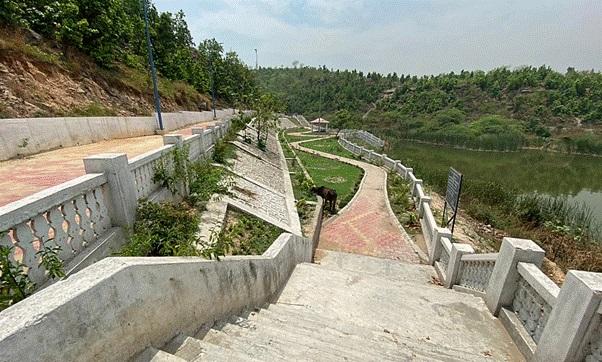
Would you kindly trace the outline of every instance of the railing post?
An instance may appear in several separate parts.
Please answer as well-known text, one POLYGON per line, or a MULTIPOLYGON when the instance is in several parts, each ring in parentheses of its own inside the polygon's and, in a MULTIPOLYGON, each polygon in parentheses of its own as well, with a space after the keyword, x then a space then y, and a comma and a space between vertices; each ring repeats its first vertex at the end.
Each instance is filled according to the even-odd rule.
POLYGON ((594 328, 600 328, 602 294, 602 273, 596 273, 581 271, 569 271, 563 284, 551 313, 539 341, 532 360, 537 361, 581 361, 585 359, 588 352, 584 348, 590 340, 594 328))
POLYGON ((467 244, 457 243, 452 243, 452 247, 450 253, 449 261, 446 272, 446 279, 444 285, 447 288, 451 288, 457 283, 459 276, 460 269, 462 264, 461 260, 462 256, 466 254, 470 254, 474 253, 473 247, 467 244))
POLYGON ((411 168, 407 167, 405 172, 404 179, 407 180, 408 180, 410 172, 411 173, 413 173, 413 168, 411 168))
POLYGON ((412 185, 412 196, 417 196, 417 185, 423 185, 423 180, 421 179, 416 179, 416 180, 412 185))
POLYGON ((177 146, 175 147, 182 147, 183 145, 183 135, 177 134, 169 134, 163 136, 163 144, 166 145, 170 145, 172 144, 177 146))
POLYGON ((212 129, 205 129, 202 133, 202 139, 203 151, 204 155, 206 154, 209 149, 213 144, 213 139, 212 135, 213 131, 212 129))
POLYGON ((487 287, 485 301, 491 313, 497 316, 503 306, 511 305, 516 290, 519 277, 517 266, 519 262, 531 263, 540 267, 543 261, 545 254, 544 250, 532 241, 527 239, 521 239, 505 237, 502 242, 497 260, 487 287))
POLYGON ((445 228, 435 227, 433 237, 431 251, 430 249, 429 261, 432 266, 439 258, 441 254, 443 246, 441 242, 441 237, 445 237, 452 241, 452 235, 449 229, 445 228))
POLYGON ((420 198, 419 203, 418 209, 419 217, 421 217, 422 219, 424 212, 424 203, 427 203, 430 207, 431 205, 432 198, 428 196, 424 196, 420 198))
POLYGON ((83 159, 85 171, 87 173, 104 173, 107 178, 110 193, 109 202, 109 209, 113 225, 130 228, 134 225, 137 203, 137 191, 134 177, 129 167, 127 155, 124 153, 106 153, 87 157, 83 159))

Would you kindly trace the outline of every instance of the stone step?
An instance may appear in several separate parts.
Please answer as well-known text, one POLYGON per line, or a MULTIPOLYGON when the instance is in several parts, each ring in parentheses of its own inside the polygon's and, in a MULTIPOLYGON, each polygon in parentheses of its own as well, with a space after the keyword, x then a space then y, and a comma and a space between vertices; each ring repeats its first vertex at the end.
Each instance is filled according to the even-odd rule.
POLYGON ((222 360, 226 359, 230 361, 248 361, 250 360, 246 355, 235 352, 207 342, 199 339, 180 334, 164 347, 163 351, 170 353, 187 361, 197 361, 218 360, 222 360))
POLYGON ((325 342, 370 352, 374 357, 378 356, 380 360, 398 360, 403 357, 405 359, 433 361, 431 360, 482 360, 482 356, 474 356, 464 351, 451 348, 442 348, 427 340, 412 340, 386 330, 374 331, 354 325, 348 322, 339 320, 334 322, 327 321, 317 322, 304 319, 296 313, 290 313, 285 309, 274 309, 271 305, 269 309, 263 310, 257 315, 258 323, 261 318, 268 319, 279 328, 295 330, 301 334, 310 333, 315 337, 325 342))
POLYGON ((352 350, 344 350, 338 346, 325 343, 317 339, 295 333, 282 329, 276 328, 268 324, 262 325, 258 325, 248 320, 244 325, 239 325, 229 324, 221 330, 228 335, 236 335, 238 340, 257 346, 263 346, 268 349, 281 355, 284 355, 286 360, 323 361, 365 361, 370 355, 352 350))
POLYGON ((305 263, 297 265, 278 299, 277 303, 304 306, 314 313, 336 319, 348 321, 356 325, 380 331, 385 329, 401 337, 414 341, 429 341, 445 350, 458 350, 474 356, 482 357, 491 355, 500 360, 520 360, 522 357, 502 325, 488 310, 480 298, 436 286, 430 287, 413 283, 390 280, 347 270, 334 270, 318 265, 305 263))
POLYGON ((153 347, 148 347, 139 355, 133 360, 136 362, 186 362, 186 360, 184 359, 164 351, 157 349, 153 347))
POLYGON ((240 334, 236 333, 229 334, 222 331, 221 330, 211 329, 204 337, 203 341, 225 349, 231 352, 244 355, 248 360, 269 361, 282 361, 287 360, 287 355, 281 351, 271 348, 271 346, 267 346, 250 342, 240 334))
POLYGON ((319 249, 316 253, 317 264, 331 269, 340 270, 347 270, 380 277, 394 281, 409 282, 426 285, 432 285, 432 277, 436 277, 436 273, 433 267, 429 265, 423 265, 410 263, 394 260, 334 251, 319 249))
POLYGON ((181 334, 179 334, 173 339, 167 345, 162 348, 163 351, 167 352, 189 361, 193 360, 203 352, 203 343, 201 340, 181 334))
POLYGON ((387 361, 394 361, 398 360, 403 356, 408 358, 413 357, 406 351, 402 350, 391 335, 382 334, 382 336, 375 335, 368 336, 371 332, 359 334, 342 332, 341 329, 347 329, 340 324, 333 326, 317 323, 299 318, 295 316, 291 318, 268 310, 262 310, 253 320, 259 328, 267 326, 277 331, 284 331, 292 335, 296 335, 300 339, 315 340, 331 349, 336 351, 349 358, 354 356, 348 352, 354 352, 355 356, 361 359, 387 361))

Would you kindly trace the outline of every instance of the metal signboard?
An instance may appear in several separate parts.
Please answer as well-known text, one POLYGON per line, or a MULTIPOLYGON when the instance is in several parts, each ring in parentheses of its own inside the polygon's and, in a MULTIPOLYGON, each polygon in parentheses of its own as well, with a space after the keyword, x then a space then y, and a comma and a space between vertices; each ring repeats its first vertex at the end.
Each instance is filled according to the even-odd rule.
POLYGON ((461 191, 463 178, 463 175, 453 168, 450 167, 448 175, 447 187, 444 207, 443 214, 443 219, 442 223, 446 228, 450 223, 452 224, 451 229, 452 234, 453 234, 457 213, 461 191), (447 211, 448 205, 451 210, 452 215, 448 220, 447 216, 447 211))

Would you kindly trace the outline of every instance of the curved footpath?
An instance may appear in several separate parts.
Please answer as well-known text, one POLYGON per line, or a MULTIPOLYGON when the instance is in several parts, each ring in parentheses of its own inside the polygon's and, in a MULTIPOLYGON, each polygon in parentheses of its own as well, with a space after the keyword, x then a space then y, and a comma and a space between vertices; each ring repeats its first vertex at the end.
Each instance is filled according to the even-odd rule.
POLYGON ((342 161, 362 168, 365 174, 358 191, 349 204, 340 210, 338 214, 325 222, 321 231, 318 249, 330 250, 404 261, 412 263, 421 263, 419 250, 400 224, 390 208, 387 193, 387 174, 385 170, 377 166, 361 161, 342 157, 318 151, 299 145, 316 139, 310 139, 291 143, 293 148, 328 158, 342 161))

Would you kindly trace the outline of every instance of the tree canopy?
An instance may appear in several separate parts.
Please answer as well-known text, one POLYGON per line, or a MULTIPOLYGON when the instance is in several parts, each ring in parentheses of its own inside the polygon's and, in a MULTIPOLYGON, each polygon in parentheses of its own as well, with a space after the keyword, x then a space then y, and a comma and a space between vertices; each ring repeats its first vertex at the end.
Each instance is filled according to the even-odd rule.
MULTIPOLYGON (((142 5, 144 0, 3 0, 0 4, 0 25, 30 29, 55 42, 67 52, 73 49, 83 52, 93 58, 99 65, 109 68, 119 63, 124 63, 130 67, 141 68, 147 67, 147 50, 142 5)), ((209 93, 212 87, 211 80, 215 79, 216 94, 221 99, 230 103, 243 99, 247 102, 255 96, 256 88, 252 73, 234 52, 224 53, 223 47, 214 39, 202 41, 197 47, 194 42, 182 11, 176 13, 160 12, 150 3, 149 10, 150 33, 154 50, 155 62, 160 75, 169 79, 185 81, 190 84, 199 92, 209 93)))

